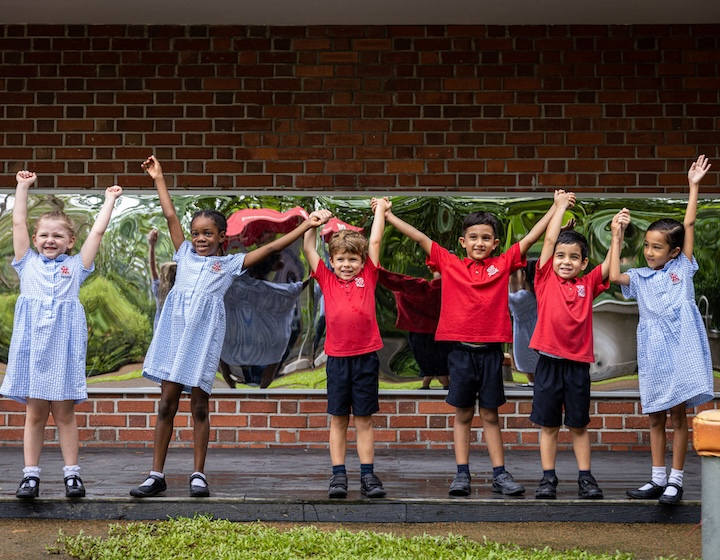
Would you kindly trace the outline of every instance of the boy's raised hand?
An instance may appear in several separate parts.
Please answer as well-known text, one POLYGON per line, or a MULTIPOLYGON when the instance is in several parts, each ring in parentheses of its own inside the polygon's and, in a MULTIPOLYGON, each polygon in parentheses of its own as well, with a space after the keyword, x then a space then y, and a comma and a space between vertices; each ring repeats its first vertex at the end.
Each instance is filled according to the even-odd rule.
POLYGON ((390 211, 392 207, 392 203, 388 197, 384 197, 378 198, 373 197, 371 200, 371 209, 374 214, 379 205, 382 209, 384 214, 390 211))
POLYGON ((322 209, 324 210, 317 210, 310 213, 308 218, 311 227, 316 228, 326 223, 332 216, 332 212, 328 210, 322 209))
POLYGON ((554 201, 557 206, 565 209, 570 208, 574 206, 576 201, 576 197, 574 192, 567 192, 561 189, 559 189, 554 191, 554 201))
POLYGON ((711 165, 704 154, 698 157, 697 161, 693 162, 688 172, 688 179, 689 183, 696 185, 700 183, 700 182, 711 167, 711 165))
POLYGON ((161 165, 155 156, 153 154, 141 164, 142 169, 144 170, 154 179, 163 174, 161 165))
POLYGON ((16 181, 18 187, 30 187, 36 181, 37 177, 35 173, 27 170, 20 170, 16 175, 16 181))
POLYGON ((616 214, 613 218, 611 224, 611 229, 613 236, 620 236, 623 234, 630 222, 630 211, 626 208, 624 208, 616 214))
POLYGON ((115 200, 121 196, 123 191, 119 185, 114 185, 107 188, 105 192, 106 198, 111 198, 115 200))

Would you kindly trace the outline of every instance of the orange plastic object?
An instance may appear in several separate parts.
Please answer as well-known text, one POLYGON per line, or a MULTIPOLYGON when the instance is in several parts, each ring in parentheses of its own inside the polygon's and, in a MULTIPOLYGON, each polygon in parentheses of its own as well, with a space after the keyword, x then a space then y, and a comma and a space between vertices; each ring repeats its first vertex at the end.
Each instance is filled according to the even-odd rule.
POLYGON ((693 425, 693 445, 698 454, 702 456, 709 456, 720 457, 720 410, 708 410, 700 413, 694 418, 693 425))

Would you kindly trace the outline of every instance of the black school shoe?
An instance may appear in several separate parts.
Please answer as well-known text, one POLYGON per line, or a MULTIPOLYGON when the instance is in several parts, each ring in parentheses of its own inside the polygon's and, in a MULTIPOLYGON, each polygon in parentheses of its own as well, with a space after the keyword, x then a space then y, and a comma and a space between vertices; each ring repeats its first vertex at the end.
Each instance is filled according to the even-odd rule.
POLYGON ((361 495, 370 498, 380 498, 385 497, 386 493, 380 480, 374 473, 369 473, 361 476, 361 495))
POLYGON ((645 490, 637 489, 633 489, 626 491, 626 495, 631 498, 636 499, 657 499, 661 497, 665 490, 665 486, 661 486, 651 481, 646 484, 651 484, 651 488, 645 490))
POLYGON ((664 494, 664 493, 659 497, 658 502, 664 505, 676 505, 681 501, 683 493, 683 488, 679 485, 674 483, 670 483, 666 486, 671 486, 677 489, 677 493, 673 496, 664 494))
POLYGON ((578 479, 578 496, 583 499, 603 499, 603 492, 599 487, 595 479, 591 474, 587 476, 583 476, 578 479))
POLYGON ((331 476, 328 494, 329 498, 336 499, 346 498, 348 491, 348 481, 346 473, 336 473, 331 476))
POLYGON ((40 478, 33 476, 25 476, 22 480, 16 492, 16 497, 22 499, 33 499, 39 497, 39 492, 40 478), (35 485, 31 484, 31 480, 35 482, 35 485))
POLYGON ((196 498, 197 497, 209 497, 210 495, 209 489, 206 478, 199 474, 194 474, 189 477, 190 491, 190 497, 196 498), (192 481, 196 479, 201 480, 205 482, 204 486, 197 485, 193 485, 192 481))
POLYGON ((151 474, 148 478, 152 479, 152 483, 147 485, 143 484, 131 490, 130 495, 134 497, 144 498, 145 497, 151 497, 163 492, 167 489, 167 485, 165 479, 151 474))
POLYGON ((449 495, 460 497, 469 496, 471 493, 471 475, 465 472, 460 472, 455 475, 451 483, 449 490, 449 495))
POLYGON ((557 494, 558 478, 553 475, 551 476, 543 476, 535 493, 535 499, 556 499, 557 494))
POLYGON ((71 475, 64 478, 65 490, 65 494, 67 498, 80 498, 85 497, 86 491, 81 479, 78 475, 71 475))
POLYGON ((525 490, 524 486, 514 480, 513 476, 508 472, 506 471, 493 478, 492 487, 492 492, 499 493, 510 496, 515 496, 523 494, 525 490))

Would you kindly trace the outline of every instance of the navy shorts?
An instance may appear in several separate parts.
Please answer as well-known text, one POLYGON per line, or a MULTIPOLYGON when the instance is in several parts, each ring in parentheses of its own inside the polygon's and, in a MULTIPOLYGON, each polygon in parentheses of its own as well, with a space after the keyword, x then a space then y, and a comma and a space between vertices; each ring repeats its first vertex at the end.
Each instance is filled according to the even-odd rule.
POLYGON ((564 426, 578 428, 586 427, 590 422, 589 412, 590 404, 590 383, 589 364, 564 359, 552 358, 541 354, 536 368, 532 410, 529 420, 544 427, 558 427, 563 425, 563 408, 564 410, 564 426))
POLYGON ((409 345, 420 370, 420 376, 448 376, 448 355, 454 346, 452 343, 435 341, 434 333, 420 333, 408 332, 407 336, 409 345))
POLYGON ((355 416, 370 416, 379 410, 379 401, 378 397, 379 385, 379 361, 376 352, 362 355, 345 357, 329 357, 326 364, 328 404, 327 413, 334 416, 348 416, 351 412, 355 416))
POLYGON ((487 344, 480 347, 471 347, 458 342, 449 354, 448 361, 448 369, 450 373, 450 385, 446 402, 457 408, 474 408, 476 400, 481 408, 490 409, 497 409, 506 402, 504 391, 502 369, 504 358, 501 344, 487 344))

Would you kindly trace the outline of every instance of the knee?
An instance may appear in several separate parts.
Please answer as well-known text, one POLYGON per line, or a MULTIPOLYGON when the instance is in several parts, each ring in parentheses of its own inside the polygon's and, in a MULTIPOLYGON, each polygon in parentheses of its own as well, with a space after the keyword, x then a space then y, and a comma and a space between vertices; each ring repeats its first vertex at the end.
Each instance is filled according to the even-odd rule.
POLYGON ((161 399, 158 408, 158 420, 163 421, 168 420, 172 420, 175 416, 177 412, 178 408, 179 402, 172 399, 161 399))
POLYGON ((683 429, 687 429, 687 416, 684 410, 680 411, 673 410, 670 416, 671 423, 673 430, 683 429))
POLYGON ((354 420, 356 430, 361 431, 368 431, 373 429, 373 425, 372 416, 365 416, 363 417, 355 417, 354 420))
POLYGON ((191 411, 193 419, 195 424, 207 422, 209 415, 209 410, 208 403, 207 402, 203 403, 196 403, 192 405, 191 411))
POLYGON ((650 428, 657 430, 664 430, 666 422, 666 415, 664 411, 660 413, 654 413, 649 415, 649 420, 650 428))

